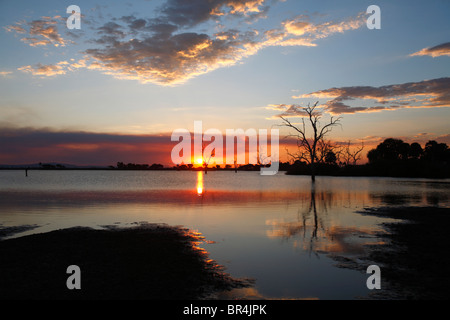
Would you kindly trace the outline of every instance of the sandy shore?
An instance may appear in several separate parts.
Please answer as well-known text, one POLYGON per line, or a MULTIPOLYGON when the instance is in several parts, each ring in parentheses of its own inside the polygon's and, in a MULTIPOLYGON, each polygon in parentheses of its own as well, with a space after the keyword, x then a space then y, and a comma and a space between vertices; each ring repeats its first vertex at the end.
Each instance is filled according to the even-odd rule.
POLYGON ((101 230, 86 228, 73 228, 26 236, 0 241, 0 299, 154 299, 169 300, 202 299, 216 292, 250 285, 250 281, 234 279, 224 272, 223 268, 208 258, 207 254, 196 246, 203 239, 185 229, 160 225, 142 225, 134 228, 110 228, 101 230), (69 265, 78 265, 81 271, 81 290, 68 290, 66 282, 71 275, 66 272, 69 265))

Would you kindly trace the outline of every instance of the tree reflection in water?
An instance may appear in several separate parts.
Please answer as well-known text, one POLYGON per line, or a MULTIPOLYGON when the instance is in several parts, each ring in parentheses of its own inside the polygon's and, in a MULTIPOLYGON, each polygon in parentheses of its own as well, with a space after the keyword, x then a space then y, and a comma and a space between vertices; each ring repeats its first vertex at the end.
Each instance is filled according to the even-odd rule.
POLYGON ((378 229, 371 229, 367 227, 349 226, 340 225, 336 220, 337 209, 341 209, 339 206, 338 196, 329 191, 325 191, 317 188, 315 183, 312 182, 309 194, 305 194, 307 201, 307 205, 298 209, 297 220, 289 222, 274 220, 267 221, 267 224, 273 227, 267 234, 269 238, 280 238, 287 242, 292 242, 293 246, 307 253, 311 256, 313 254, 319 258, 319 254, 342 255, 358 255, 364 252, 364 246, 371 244, 377 244, 381 242, 377 235, 378 229))

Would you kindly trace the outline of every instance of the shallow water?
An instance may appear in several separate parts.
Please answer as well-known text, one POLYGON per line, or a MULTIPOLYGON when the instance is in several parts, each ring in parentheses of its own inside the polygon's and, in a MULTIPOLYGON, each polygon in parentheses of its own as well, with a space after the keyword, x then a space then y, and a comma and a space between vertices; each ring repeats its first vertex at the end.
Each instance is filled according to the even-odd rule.
POLYGON ((38 225, 37 228, 13 235, 17 236, 75 226, 88 226, 98 228, 105 225, 131 226, 138 222, 160 223, 181 226, 200 232, 209 241, 200 245, 210 253, 210 257, 226 267, 226 271, 235 277, 247 277, 255 279, 255 287, 232 293, 243 297, 285 299, 352 299, 365 296, 371 291, 366 288, 367 275, 358 271, 337 267, 333 256, 359 257, 364 251, 364 245, 380 243, 375 233, 382 230, 379 224, 389 220, 357 213, 365 208, 383 206, 432 206, 449 207, 449 180, 348 177, 318 177, 314 187, 307 176, 287 176, 281 172, 274 176, 262 176, 257 172, 211 171, 207 173, 187 171, 28 171, 28 177, 21 171, 0 170, 0 226, 38 225))

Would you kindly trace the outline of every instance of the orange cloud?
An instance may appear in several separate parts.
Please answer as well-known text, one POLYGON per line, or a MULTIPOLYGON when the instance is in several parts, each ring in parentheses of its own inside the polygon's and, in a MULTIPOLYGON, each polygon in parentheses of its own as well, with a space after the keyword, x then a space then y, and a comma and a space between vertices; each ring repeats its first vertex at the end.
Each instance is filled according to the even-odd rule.
POLYGON ((62 20, 61 16, 55 16, 53 17, 42 17, 38 20, 34 20, 28 23, 24 22, 17 22, 16 25, 6 26, 5 29, 9 32, 15 32, 20 34, 24 34, 28 33, 28 37, 23 38, 20 40, 32 46, 44 46, 52 44, 57 47, 60 46, 65 46, 67 42, 59 33, 57 28, 57 24, 62 20))
POLYGON ((450 56, 450 42, 448 42, 433 47, 425 48, 419 51, 412 54, 409 55, 411 56, 423 56, 427 55, 433 57, 446 56, 450 56))
MULTIPOLYGON (((32 74, 33 76, 50 77, 67 74, 67 72, 71 72, 81 68, 89 68, 86 63, 87 59, 80 59, 79 61, 75 61, 75 59, 70 59, 70 61, 61 61, 55 64, 45 65, 39 63, 33 66, 29 65, 17 68, 17 70, 28 73, 32 74)), ((91 68, 95 68, 95 65, 89 67, 91 68)))
POLYGON ((231 7, 232 8, 231 13, 232 14, 238 13, 242 13, 246 14, 250 12, 256 12, 256 13, 260 12, 260 6, 264 5, 265 0, 252 0, 244 1, 230 0, 227 5, 231 7))
POLYGON ((29 65, 18 68, 19 71, 22 71, 37 76, 45 76, 49 77, 59 75, 65 74, 66 72, 63 66, 57 64, 55 65, 43 65, 39 63, 38 65, 34 66, 29 65))
POLYGON ((9 77, 12 73, 12 71, 0 71, 0 76, 5 77, 9 77))

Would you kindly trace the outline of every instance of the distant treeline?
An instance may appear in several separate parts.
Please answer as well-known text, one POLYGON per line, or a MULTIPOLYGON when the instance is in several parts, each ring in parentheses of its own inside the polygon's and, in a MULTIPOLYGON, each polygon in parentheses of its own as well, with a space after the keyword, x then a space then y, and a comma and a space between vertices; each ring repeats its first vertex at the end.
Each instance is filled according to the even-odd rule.
MULTIPOLYGON (((326 155, 315 164, 317 175, 344 176, 376 176, 407 177, 450 178, 450 150, 446 143, 439 143, 433 140, 427 142, 423 148, 418 142, 409 144, 399 139, 389 138, 367 153, 368 163, 360 165, 355 164, 356 160, 343 162, 332 151, 328 151, 326 155)), ((188 170, 202 170, 213 171, 218 170, 241 171, 260 171, 261 165, 248 164, 236 166, 232 165, 218 166, 195 166, 191 164, 184 164, 168 167, 158 163, 150 164, 141 164, 117 162, 117 166, 99 167, 84 167, 68 166, 61 164, 50 164, 40 163, 34 166, 2 166, 1 169, 16 169, 79 170, 177 170, 181 171, 188 170)), ((305 162, 298 160, 292 162, 281 162, 278 169, 292 175, 307 175, 311 174, 309 165, 305 162)))
MULTIPOLYGON (((110 169, 131 170, 168 170, 189 171, 187 170, 201 171, 208 170, 206 171, 223 170, 232 170, 249 171, 253 171, 260 170, 261 166, 259 165, 245 164, 247 165, 238 165, 237 167, 230 165, 221 166, 219 165, 211 165, 207 166, 203 165, 183 164, 173 166, 169 167, 165 167, 161 164, 151 164, 153 165, 145 164, 139 164, 131 163, 125 164, 122 162, 118 162, 116 167, 112 166, 109 166, 110 169)), ((289 163, 286 163, 284 167, 287 168, 286 165, 289 166, 289 163)))
MULTIPOLYGON (((329 152, 326 157, 316 163, 316 174, 320 175, 343 176, 375 176, 408 177, 450 178, 450 150, 446 143, 439 143, 433 140, 426 143, 423 149, 420 144, 416 142, 409 144, 399 139, 389 138, 380 143, 376 148, 367 152, 368 163, 360 165, 349 162, 344 163, 338 160, 338 157, 331 155, 332 151, 329 152)), ((234 166, 235 165, 218 166, 195 166, 191 164, 183 164, 170 167, 165 167, 160 164, 125 164, 118 161, 116 169, 147 170, 178 170, 182 171, 189 170, 205 170, 210 171, 219 170, 242 171, 260 171, 261 165, 250 164, 234 166)), ((284 171, 288 174, 295 175, 310 175, 310 166, 305 162, 297 160, 293 162, 281 162, 279 165, 279 171, 284 171)))
MULTIPOLYGON (((446 143, 439 143, 433 140, 427 142, 423 149, 420 144, 416 142, 409 144, 399 139, 389 138, 380 143, 376 148, 371 150, 367 153, 368 163, 361 165, 344 165, 331 161, 323 161, 317 164, 316 170, 318 175, 355 176, 375 176, 408 177, 450 178, 450 150, 446 143)), ((296 160, 287 170, 287 174, 309 174, 309 168, 307 164, 296 160)), ((333 157, 328 157, 328 159, 336 159, 333 157)))
MULTIPOLYGON (((164 169, 164 166, 161 164, 157 164, 155 163, 151 165, 147 164, 136 164, 132 163, 124 164, 123 162, 119 162, 118 161, 116 169, 126 170, 124 169, 133 170, 159 170, 164 169)), ((110 167, 113 168, 115 167, 110 167)))

